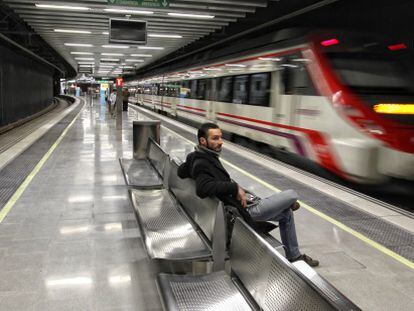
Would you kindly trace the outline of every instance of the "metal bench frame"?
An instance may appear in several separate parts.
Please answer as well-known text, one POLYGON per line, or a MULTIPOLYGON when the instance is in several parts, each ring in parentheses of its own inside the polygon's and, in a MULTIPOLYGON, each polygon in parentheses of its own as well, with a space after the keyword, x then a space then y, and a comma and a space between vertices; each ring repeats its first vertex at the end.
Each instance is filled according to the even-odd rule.
POLYGON ((177 173, 178 164, 168 158, 165 159, 164 171, 168 178, 164 177, 165 189, 129 189, 130 197, 149 258, 158 260, 195 262, 204 261, 213 261, 212 270, 222 269, 224 265, 225 249, 225 221, 222 203, 213 199, 199 199, 195 192, 195 183, 192 179, 184 180, 178 178, 177 173), (184 188, 188 200, 183 199, 179 192, 180 188, 184 188))
POLYGON ((146 159, 131 159, 119 158, 120 165, 122 170, 126 185, 130 188, 141 189, 160 189, 165 187, 165 181, 166 169, 165 164, 170 156, 150 137, 147 142, 146 155, 146 159), (150 181, 135 183, 133 173, 134 167, 139 166, 139 170, 142 170, 142 175, 150 175, 150 181))
POLYGON ((208 307, 214 306, 214 310, 229 310, 229 300, 236 310, 361 310, 326 281, 322 288, 316 284, 281 255, 267 242, 241 219, 237 219, 234 227, 230 252, 230 262, 231 270, 229 274, 224 271, 218 271, 211 274, 194 276, 188 275, 158 274, 157 284, 164 310, 201 310, 208 307))

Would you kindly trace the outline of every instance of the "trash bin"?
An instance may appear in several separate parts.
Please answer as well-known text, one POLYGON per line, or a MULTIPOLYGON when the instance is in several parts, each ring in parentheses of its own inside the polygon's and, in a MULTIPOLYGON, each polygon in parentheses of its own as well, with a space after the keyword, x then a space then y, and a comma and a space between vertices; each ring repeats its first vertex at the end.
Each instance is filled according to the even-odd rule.
POLYGON ((161 120, 155 120, 153 121, 133 121, 133 157, 136 159, 141 159, 145 158, 146 154, 147 145, 148 139, 150 137, 155 140, 159 145, 160 141, 160 132, 161 120))

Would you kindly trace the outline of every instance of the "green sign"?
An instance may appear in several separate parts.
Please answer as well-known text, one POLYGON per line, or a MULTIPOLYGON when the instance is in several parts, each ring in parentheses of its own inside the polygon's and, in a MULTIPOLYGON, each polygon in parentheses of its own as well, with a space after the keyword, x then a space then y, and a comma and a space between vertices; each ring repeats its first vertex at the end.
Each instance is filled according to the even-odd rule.
POLYGON ((108 5, 129 6, 135 7, 156 8, 168 8, 169 6, 169 1, 171 0, 107 0, 108 5))

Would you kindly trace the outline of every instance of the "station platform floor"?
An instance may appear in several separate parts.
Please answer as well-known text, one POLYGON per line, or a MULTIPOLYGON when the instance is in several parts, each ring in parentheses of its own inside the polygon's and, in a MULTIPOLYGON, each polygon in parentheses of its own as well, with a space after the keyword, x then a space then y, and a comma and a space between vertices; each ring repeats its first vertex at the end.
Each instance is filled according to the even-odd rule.
MULTIPOLYGON (((132 119, 162 118, 161 145, 171 156, 184 160, 187 153, 193 150, 195 129, 131 105, 128 112, 123 114, 123 131, 115 129, 115 120, 108 115, 106 106, 97 101, 92 104, 81 99, 66 116, 56 123, 42 138, 34 139, 29 147, 0 170, 0 184, 14 172, 32 162, 31 171, 15 190, 14 184, 9 186, 13 193, 1 206, 0 217, 0 310, 162 310, 155 284, 155 267, 146 256, 118 161, 119 157, 132 158, 132 119)), ((246 188, 261 196, 267 196, 281 189, 293 187, 302 198, 302 208, 294 214, 301 251, 319 259, 322 264, 315 270, 364 310, 411 310, 414 303, 414 252, 413 247, 414 227, 412 219, 381 208, 332 186, 290 170, 277 162, 226 142, 221 159, 233 178, 246 188), (372 215, 365 219, 369 230, 360 225, 350 227, 362 215, 372 215), (344 208, 336 220, 326 205, 344 208), (364 214, 349 213, 351 207, 364 214)))

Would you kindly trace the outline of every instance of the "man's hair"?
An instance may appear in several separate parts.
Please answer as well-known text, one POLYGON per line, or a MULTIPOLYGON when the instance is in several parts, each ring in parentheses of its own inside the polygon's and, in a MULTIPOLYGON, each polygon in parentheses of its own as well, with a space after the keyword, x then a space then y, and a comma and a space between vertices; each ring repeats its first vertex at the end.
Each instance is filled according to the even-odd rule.
POLYGON ((206 139, 207 141, 208 135, 208 131, 211 129, 219 129, 219 126, 213 123, 205 123, 201 125, 201 126, 198 130, 197 136, 199 144, 200 142, 200 138, 202 137, 206 139))

